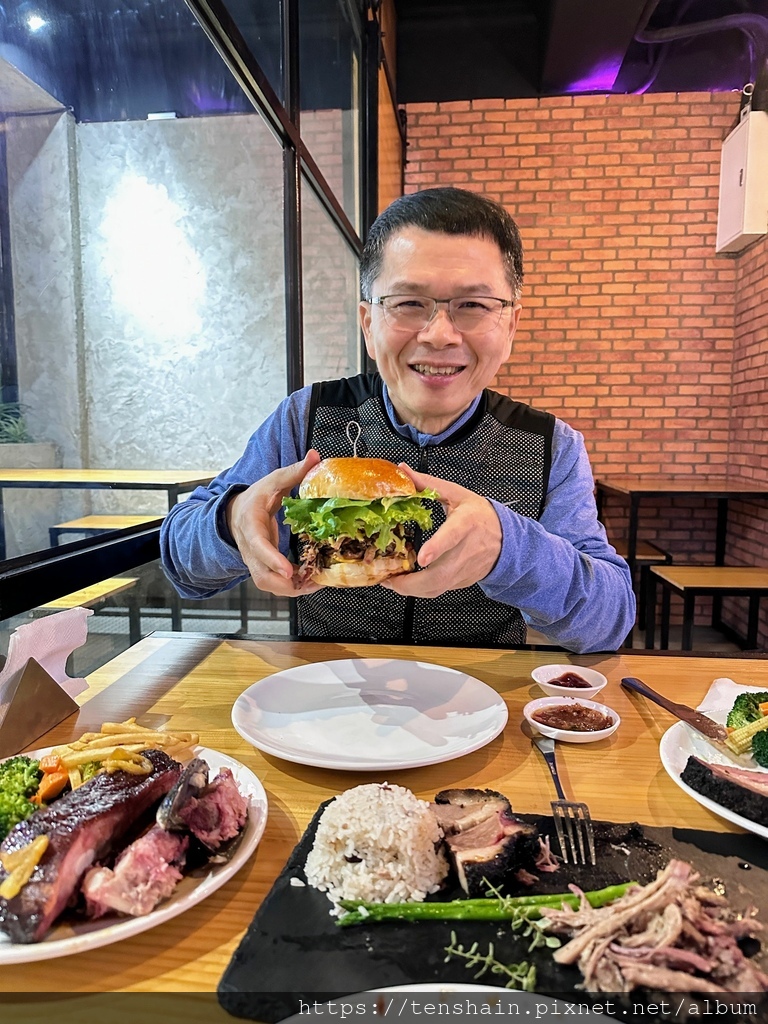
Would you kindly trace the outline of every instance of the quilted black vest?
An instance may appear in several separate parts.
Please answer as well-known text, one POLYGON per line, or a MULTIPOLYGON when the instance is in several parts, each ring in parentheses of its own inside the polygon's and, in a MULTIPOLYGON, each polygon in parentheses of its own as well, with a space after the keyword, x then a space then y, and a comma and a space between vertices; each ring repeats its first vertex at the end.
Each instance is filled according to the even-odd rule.
MULTIPOLYGON (((526 517, 540 518, 548 488, 554 417, 486 389, 477 409, 466 425, 443 444, 423 448, 395 432, 385 412, 380 376, 373 374, 314 384, 309 416, 308 447, 315 447, 323 457, 352 456, 346 425, 355 420, 361 428, 356 454, 406 463, 416 470, 456 482, 478 494, 498 500, 526 517)), ((408 599, 378 586, 352 589, 327 588, 297 599, 297 628, 302 635, 379 640, 395 639, 413 643, 470 642, 479 646, 489 643, 513 646, 525 643, 526 625, 518 609, 486 598, 478 585, 448 592, 435 599, 408 599)), ((440 502, 431 501, 434 527, 422 540, 428 538, 446 519, 440 502)))

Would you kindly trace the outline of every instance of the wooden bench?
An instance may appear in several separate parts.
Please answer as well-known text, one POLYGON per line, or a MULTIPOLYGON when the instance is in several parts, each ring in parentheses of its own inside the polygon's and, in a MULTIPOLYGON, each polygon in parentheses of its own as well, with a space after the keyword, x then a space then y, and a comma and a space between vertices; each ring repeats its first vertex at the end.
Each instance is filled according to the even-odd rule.
MULTIPOLYGON (((91 585, 34 608, 33 613, 61 611, 77 607, 95 607, 108 599, 131 590, 138 582, 138 578, 113 577, 91 585)), ((139 606, 135 600, 129 600, 127 604, 129 625, 129 638, 131 645, 141 640, 140 616, 139 606)))
POLYGON ((650 566, 647 605, 646 648, 653 649, 655 642, 656 594, 657 584, 662 585, 661 636, 661 649, 668 649, 669 637, 670 597, 673 592, 681 596, 683 600, 682 650, 692 650, 692 632, 696 597, 702 596, 725 597, 744 596, 749 598, 747 638, 742 638, 742 646, 749 650, 757 647, 760 598, 768 593, 768 568, 757 567, 703 566, 657 566, 650 566))
MULTIPOLYGON (((649 570, 652 565, 672 564, 672 555, 652 542, 637 540, 635 562, 639 568, 638 605, 638 624, 640 629, 645 629, 649 570)), ((618 554, 626 560, 628 556, 628 540, 619 540, 612 543, 618 554)))
POLYGON ((143 525, 161 525, 164 515, 88 515, 83 517, 54 525, 49 527, 50 547, 58 546, 60 535, 70 533, 77 533, 87 535, 91 535, 143 525))

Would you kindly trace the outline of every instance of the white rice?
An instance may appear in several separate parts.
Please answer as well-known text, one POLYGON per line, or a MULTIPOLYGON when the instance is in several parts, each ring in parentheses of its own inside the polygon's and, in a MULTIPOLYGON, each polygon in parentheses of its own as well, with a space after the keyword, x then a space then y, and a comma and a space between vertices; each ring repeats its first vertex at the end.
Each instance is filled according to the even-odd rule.
POLYGON ((422 901, 427 894, 437 890, 449 869, 441 845, 442 831, 428 802, 419 799, 407 788, 385 784, 365 784, 338 795, 327 807, 320 818, 313 846, 306 861, 306 876, 309 884, 325 892, 335 905, 342 899, 359 899, 378 902, 422 901))

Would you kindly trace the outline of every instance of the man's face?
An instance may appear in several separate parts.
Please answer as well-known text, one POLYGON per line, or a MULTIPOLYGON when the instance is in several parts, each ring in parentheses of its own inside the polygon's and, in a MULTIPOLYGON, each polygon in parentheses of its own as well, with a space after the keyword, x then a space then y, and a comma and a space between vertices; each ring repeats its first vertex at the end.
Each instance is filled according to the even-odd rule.
MULTIPOLYGON (((503 308, 498 325, 488 332, 459 332, 450 320, 445 305, 438 306, 434 319, 421 331, 405 330, 387 323, 382 306, 361 302, 360 317, 369 356, 375 360, 400 421, 411 424, 423 433, 440 434, 467 409, 477 395, 493 381, 501 365, 508 360, 521 306, 503 308)), ((409 227, 391 236, 385 246, 381 272, 373 285, 373 296, 412 294, 441 299, 482 296, 512 299, 512 292, 498 245, 489 239, 440 233, 409 227)))

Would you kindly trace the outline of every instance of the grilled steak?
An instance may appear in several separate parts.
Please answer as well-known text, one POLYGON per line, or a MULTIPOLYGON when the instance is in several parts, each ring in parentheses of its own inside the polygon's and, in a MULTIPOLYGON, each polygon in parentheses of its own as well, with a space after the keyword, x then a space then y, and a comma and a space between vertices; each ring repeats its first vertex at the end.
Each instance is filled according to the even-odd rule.
POLYGON ((87 873, 82 884, 82 892, 86 899, 88 915, 95 918, 112 911, 133 916, 145 916, 162 900, 170 897, 181 878, 189 840, 187 836, 169 832, 155 824, 149 831, 129 845, 119 856, 113 869, 106 867, 93 867, 87 873))
POLYGON ((699 793, 742 816, 768 827, 768 773, 748 770, 734 766, 715 764, 708 764, 690 755, 681 776, 682 781, 699 793))
MULTIPOLYGON (((95 861, 105 858, 174 784, 182 768, 163 751, 149 750, 145 754, 155 768, 149 776, 138 776, 121 771, 99 775, 14 827, 0 846, 0 852, 11 852, 30 844, 38 835, 47 834, 50 844, 31 877, 18 895, 9 900, 0 899, 0 928, 16 943, 38 942, 76 894, 84 874, 95 861)), ((7 876, 0 866, 0 882, 7 876)))
POLYGON ((524 869, 533 868, 540 849, 537 833, 533 827, 515 818, 508 800, 496 791, 473 789, 452 789, 439 792, 432 807, 444 832, 448 854, 462 889, 471 896, 486 896, 487 882, 498 887, 508 874, 524 869))
POLYGON ((238 789, 231 770, 225 766, 203 791, 199 797, 192 796, 180 810, 179 816, 189 830, 194 835, 209 849, 216 850, 225 842, 238 835, 246 822, 248 810, 247 802, 238 789))

